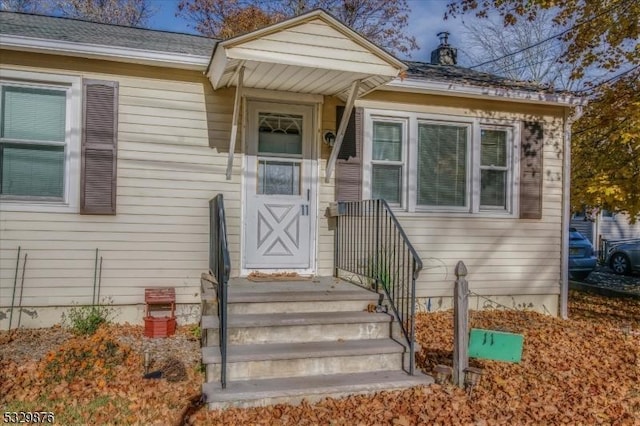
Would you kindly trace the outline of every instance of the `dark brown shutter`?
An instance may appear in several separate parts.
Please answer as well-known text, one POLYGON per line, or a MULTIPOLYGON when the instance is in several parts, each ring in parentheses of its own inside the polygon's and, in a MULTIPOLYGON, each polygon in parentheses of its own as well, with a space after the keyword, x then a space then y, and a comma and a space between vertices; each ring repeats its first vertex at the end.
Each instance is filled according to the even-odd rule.
MULTIPOLYGON (((362 152, 363 130, 363 112, 362 108, 355 108, 352 113, 345 134, 336 165, 336 201, 356 201, 362 199, 362 152)), ((344 107, 337 107, 336 116, 336 127, 338 127, 344 111, 344 107)))
POLYGON ((520 218, 525 219, 542 219, 543 172, 543 127, 541 122, 523 122, 522 127, 521 155, 520 164, 520 218))
MULTIPOLYGON (((356 138, 355 109, 354 109, 349 119, 342 145, 337 159, 345 160, 349 160, 350 157, 357 157, 356 138)), ((345 107, 343 106, 336 106, 336 132, 341 122, 345 107)))
POLYGON ((83 80, 83 117, 82 142, 81 214, 97 214, 114 215, 116 211, 117 143, 118 105, 118 82, 90 80, 83 80))

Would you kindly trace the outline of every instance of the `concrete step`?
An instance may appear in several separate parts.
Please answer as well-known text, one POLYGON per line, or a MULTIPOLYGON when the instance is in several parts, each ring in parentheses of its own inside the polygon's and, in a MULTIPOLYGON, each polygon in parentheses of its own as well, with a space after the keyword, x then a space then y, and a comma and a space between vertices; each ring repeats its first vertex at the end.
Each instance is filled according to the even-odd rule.
POLYGON ((202 314, 200 319, 201 339, 201 347, 214 346, 219 346, 219 320, 217 315, 206 315, 202 314))
POLYGON ((328 397, 337 398, 354 394, 367 394, 385 390, 395 390, 434 383, 432 378, 419 372, 414 376, 409 376, 403 371, 377 371, 375 372, 311 376, 289 378, 237 381, 228 381, 226 389, 222 389, 219 383, 215 382, 205 383, 202 387, 210 409, 220 409, 230 407, 246 407, 263 406, 281 403, 299 404, 303 399, 312 402, 328 397))
MULTIPOLYGON (((242 314, 228 315, 228 344, 289 343, 317 341, 328 341, 389 338, 392 316, 382 313, 363 312, 317 312, 262 314, 242 314)), ((203 315, 201 319, 201 327, 206 336, 205 341, 212 346, 218 338, 218 317, 203 315)))
MULTIPOLYGON (((227 380, 267 379, 266 378, 311 376, 344 373, 357 373, 375 371, 398 370, 402 368, 403 346, 390 339, 371 339, 365 340, 268 344, 244 345, 232 345, 228 347, 227 360, 227 380)), ((202 351, 202 361, 206 366, 208 378, 213 381, 220 377, 220 347, 204 347, 202 351)))
POLYGON ((365 311, 370 304, 376 305, 378 301, 378 297, 376 293, 362 289, 358 289, 351 291, 332 292, 328 291, 305 291, 267 292, 232 292, 229 296, 228 313, 233 314, 255 314, 278 313, 309 312, 328 312, 365 311))

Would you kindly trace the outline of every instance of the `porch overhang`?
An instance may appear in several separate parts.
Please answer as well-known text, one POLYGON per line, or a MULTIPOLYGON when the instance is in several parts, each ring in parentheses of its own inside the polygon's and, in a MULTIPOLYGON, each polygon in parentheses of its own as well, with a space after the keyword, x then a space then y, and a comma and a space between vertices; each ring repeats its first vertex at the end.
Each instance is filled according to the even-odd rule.
POLYGON ((239 70, 244 67, 244 78, 243 87, 311 94, 336 96, 346 101, 353 81, 361 81, 357 97, 361 97, 394 79, 408 67, 404 63, 358 34, 322 10, 315 10, 308 13, 262 29, 221 42, 216 46, 207 73, 214 89, 238 85, 239 70))
MULTIPOLYGON (((262 89, 272 91, 338 97, 348 104, 344 115, 348 117, 355 100, 397 78, 407 67, 404 63, 358 34, 322 10, 315 10, 308 13, 265 28, 221 42, 216 46, 206 73, 214 89, 236 86, 236 92, 227 173, 227 179, 231 178, 231 170, 238 122, 239 104, 243 99, 243 88, 262 89)), ((344 118, 339 126, 332 154, 327 165, 327 181, 331 175, 342 141, 348 120, 344 118)))

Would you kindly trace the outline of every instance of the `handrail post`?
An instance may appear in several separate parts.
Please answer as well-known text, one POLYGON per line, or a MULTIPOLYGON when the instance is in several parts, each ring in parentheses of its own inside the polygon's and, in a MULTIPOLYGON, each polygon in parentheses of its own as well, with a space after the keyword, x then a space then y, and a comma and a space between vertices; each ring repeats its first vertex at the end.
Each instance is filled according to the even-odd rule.
POLYGON ((340 207, 338 203, 337 205, 338 214, 335 217, 335 221, 334 244, 334 277, 338 277, 339 273, 339 266, 340 264, 338 256, 339 256, 339 249, 338 245, 339 243, 340 221, 340 217, 339 213, 340 207))
POLYGON ((379 293, 380 275, 380 261, 381 263, 380 254, 380 217, 380 200, 376 199, 375 201, 376 234, 375 239, 375 252, 374 256, 375 260, 375 289, 376 293, 379 293))
POLYGON ((412 267, 411 291, 410 324, 410 340, 409 344, 410 348, 410 364, 409 366, 410 370, 409 374, 414 376, 415 372, 415 301, 416 279, 416 264, 415 259, 411 259, 412 267))
POLYGON ((469 290, 468 283, 466 279, 467 274, 467 270, 464 262, 459 261, 456 266, 455 270, 456 280, 454 290, 454 329, 453 378, 454 384, 462 388, 464 387, 464 371, 468 366, 468 298, 469 290))
POLYGON ((218 295, 219 339, 221 358, 220 380, 222 389, 226 388, 227 338, 227 294, 230 265, 226 228, 226 221, 224 209, 223 195, 219 194, 210 201, 210 240, 209 267, 211 271, 215 276, 218 282, 218 295))

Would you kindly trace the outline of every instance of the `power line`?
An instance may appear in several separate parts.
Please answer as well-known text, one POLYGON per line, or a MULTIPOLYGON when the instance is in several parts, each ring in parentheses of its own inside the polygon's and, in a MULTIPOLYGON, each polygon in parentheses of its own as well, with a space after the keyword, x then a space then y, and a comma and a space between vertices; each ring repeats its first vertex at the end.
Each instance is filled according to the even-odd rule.
POLYGON ((580 22, 575 24, 571 27, 561 32, 523 48, 494 59, 486 61, 476 65, 469 67, 469 69, 473 69, 479 67, 498 61, 511 56, 516 55, 525 51, 541 45, 559 37, 567 33, 580 26, 590 22, 612 11, 618 7, 624 4, 624 2, 620 2, 609 8, 585 21, 580 22))
POLYGON ((640 69, 640 64, 633 67, 615 75, 608 79, 597 83, 587 88, 574 91, 574 93, 589 92, 593 92, 597 88, 601 86, 619 79, 621 77, 634 71, 640 69))

